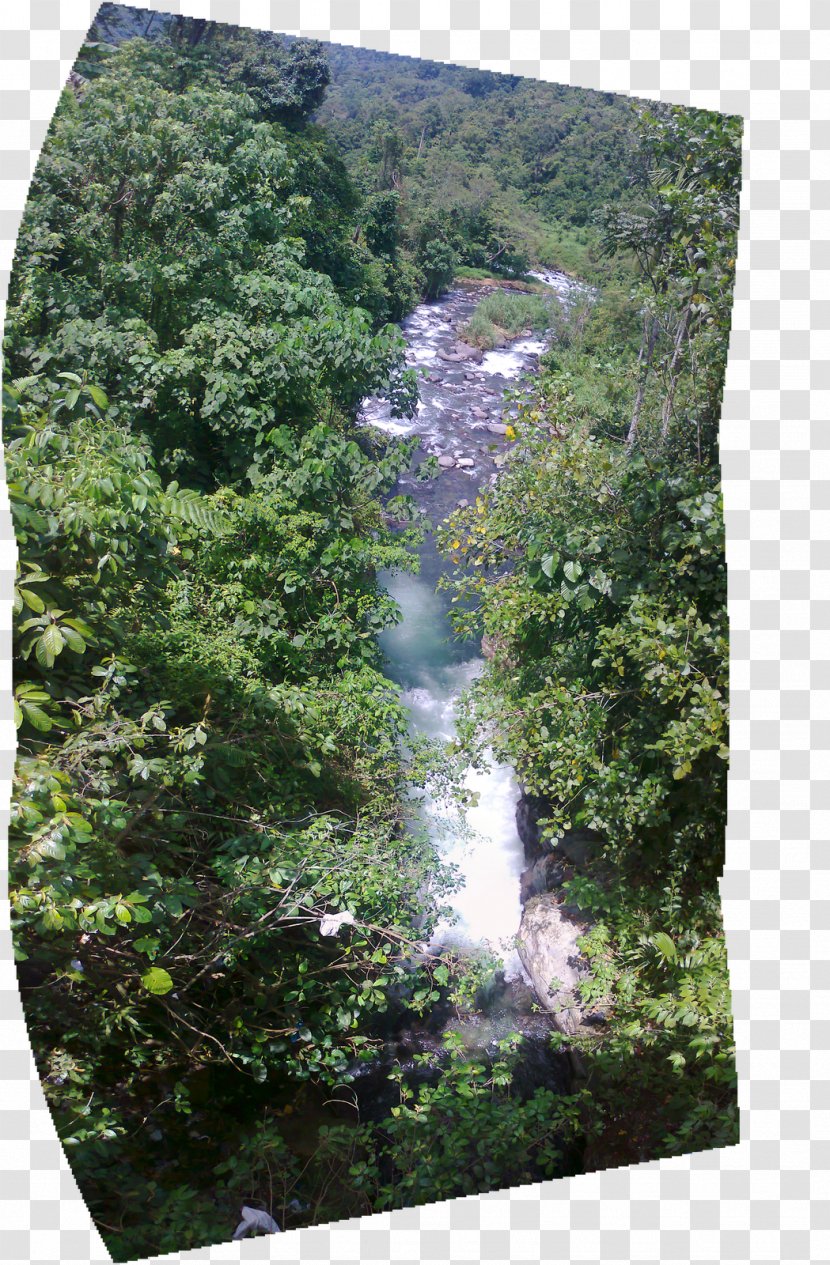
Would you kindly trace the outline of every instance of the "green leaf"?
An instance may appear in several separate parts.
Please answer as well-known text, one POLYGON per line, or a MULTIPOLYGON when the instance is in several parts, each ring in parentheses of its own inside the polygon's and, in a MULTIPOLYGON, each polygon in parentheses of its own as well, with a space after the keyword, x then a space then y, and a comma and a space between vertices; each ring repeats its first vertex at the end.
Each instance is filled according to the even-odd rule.
POLYGON ((64 639, 60 629, 56 624, 49 624, 36 642, 36 657, 41 666, 49 668, 53 666, 55 658, 61 653, 64 645, 64 639))
POLYGON ((560 556, 557 552, 553 552, 544 556, 541 562, 541 567, 542 571, 548 578, 552 578, 560 562, 560 556))
POLYGON ((161 996, 171 991, 174 986, 173 979, 165 969, 158 967, 151 967, 141 978, 141 982, 144 988, 154 995, 161 996))
POLYGON ((66 856, 66 852, 63 846, 58 840, 47 838, 38 842, 32 850, 38 853, 41 857, 56 860, 63 860, 66 856))
POLYGON ((77 653, 83 653, 86 648, 86 643, 83 637, 75 630, 69 627, 63 626, 60 630, 64 640, 71 650, 77 653))
POLYGON ((651 941, 663 958, 668 961, 676 961, 677 953, 676 945, 669 935, 664 932, 658 932, 652 936, 651 941))
POLYGON ((45 604, 38 594, 28 589, 21 588, 19 591, 23 600, 29 608, 39 614, 45 612, 45 604))
POLYGON ((103 410, 108 407, 108 398, 103 389, 96 385, 88 384, 86 389, 97 407, 103 410))
POLYGON ((45 930, 56 931, 60 930, 64 925, 62 917, 58 910, 53 907, 48 907, 44 912, 41 921, 42 926, 45 930))
POLYGON ((563 570, 566 577, 571 583, 575 583, 582 574, 582 566, 577 560, 569 560, 565 562, 563 570))

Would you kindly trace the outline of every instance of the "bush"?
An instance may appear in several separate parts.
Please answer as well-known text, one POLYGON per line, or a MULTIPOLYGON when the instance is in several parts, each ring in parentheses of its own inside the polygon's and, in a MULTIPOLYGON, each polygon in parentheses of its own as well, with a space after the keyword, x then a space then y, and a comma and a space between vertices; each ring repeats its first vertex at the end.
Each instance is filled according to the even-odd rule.
POLYGON ((553 323, 559 304, 553 297, 496 288, 480 302, 462 332, 462 337, 472 345, 486 349, 497 346, 507 338, 515 337, 524 330, 545 331, 553 323))

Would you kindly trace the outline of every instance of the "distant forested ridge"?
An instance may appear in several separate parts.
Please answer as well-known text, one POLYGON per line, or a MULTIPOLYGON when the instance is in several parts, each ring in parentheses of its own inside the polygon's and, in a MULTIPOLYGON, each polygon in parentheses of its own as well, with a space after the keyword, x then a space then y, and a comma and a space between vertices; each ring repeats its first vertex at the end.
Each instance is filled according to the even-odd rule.
MULTIPOLYGON (((740 121, 592 93, 104 5, 64 92, 39 161, 19 234, 4 341, 4 455, 19 556, 14 612, 14 706, 19 738, 10 831, 13 930, 26 1018, 48 1102, 85 1199, 116 1259, 183 1250, 227 1237, 243 1204, 269 1207, 288 1228, 728 1143, 736 1137, 734 1055, 718 888, 725 816, 727 641, 717 428, 729 331, 740 175, 740 121), (500 479, 440 527, 462 632, 486 633, 493 655, 470 697, 457 748, 436 750, 407 738, 407 713, 385 672, 376 636, 399 616, 377 572, 411 568, 423 524, 394 486, 414 450, 360 425, 360 400, 380 392, 399 416, 413 416, 419 392, 396 321, 467 268, 515 280, 533 265, 568 266, 602 285, 590 302, 562 310, 537 378, 519 392, 500 479), (602 1009, 602 1026, 559 1044, 578 1050, 585 1073, 568 1094, 521 1079, 522 1038, 510 1032, 481 1060, 451 1031, 437 1057, 383 1076, 374 1117, 357 1118, 349 1086, 377 1062, 387 1025, 449 1012, 466 1021, 490 975, 475 959, 422 955, 454 880, 409 811, 413 788, 460 797, 456 766, 490 744, 517 769, 548 845, 573 828, 591 835, 593 858, 565 880, 569 906, 591 916, 583 1000, 602 1009)), ((544 323, 544 306, 528 295, 506 316, 501 295, 469 322, 483 348, 512 320, 544 323)))
MULTIPOLYGON (((345 46, 264 34, 257 37, 281 48, 280 74, 320 97, 308 107, 333 143, 361 195, 362 210, 355 223, 356 240, 374 256, 373 279, 385 298, 363 296, 365 306, 397 320, 420 298, 438 296, 461 266, 513 277, 540 263, 600 279, 630 272, 626 259, 617 259, 612 269, 602 254, 594 216, 603 204, 635 201, 643 189, 644 172, 636 137, 636 121, 643 104, 622 96, 345 46)), ((175 37, 175 19, 103 5, 94 32, 112 42, 143 35, 164 43, 175 37)), ((205 39, 205 23, 190 38, 205 39)), ((321 241, 328 227, 324 218, 319 225, 321 241)))
POLYGON ((438 255, 439 245, 451 250, 458 264, 520 273, 532 265, 599 267, 592 221, 598 206, 630 199, 642 183, 643 173, 636 141, 637 104, 620 96, 334 45, 328 50, 333 81, 316 116, 336 139, 350 171, 367 196, 397 193, 417 261, 438 255))

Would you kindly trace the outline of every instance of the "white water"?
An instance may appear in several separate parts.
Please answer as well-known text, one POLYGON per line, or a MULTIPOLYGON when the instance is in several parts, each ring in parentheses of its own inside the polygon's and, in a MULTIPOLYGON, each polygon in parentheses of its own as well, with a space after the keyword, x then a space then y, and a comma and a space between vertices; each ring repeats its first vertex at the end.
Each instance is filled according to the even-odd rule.
MULTIPOLYGON (((507 979, 522 974, 514 942, 521 915, 519 879, 525 864, 523 848, 516 829, 515 807, 519 792, 510 768, 491 761, 488 770, 468 769, 464 778, 465 788, 478 793, 478 805, 460 813, 457 806, 427 798, 417 799, 417 815, 424 821, 444 860, 458 869, 463 884, 451 898, 454 918, 438 926, 431 944, 473 948, 487 945, 503 962, 507 979)), ((382 634, 381 644, 390 662, 390 674, 403 685, 403 700, 410 712, 412 731, 436 740, 450 742, 455 736, 455 710, 459 696, 484 666, 480 658, 453 661, 447 638, 446 612, 430 582, 417 575, 401 574, 384 577, 385 585, 402 610, 401 623, 382 634)))
POLYGON ((541 354, 545 347, 544 339, 525 338, 513 342, 509 347, 491 350, 484 355, 481 365, 483 371, 492 374, 498 374, 507 379, 515 379, 526 369, 528 356, 541 354))

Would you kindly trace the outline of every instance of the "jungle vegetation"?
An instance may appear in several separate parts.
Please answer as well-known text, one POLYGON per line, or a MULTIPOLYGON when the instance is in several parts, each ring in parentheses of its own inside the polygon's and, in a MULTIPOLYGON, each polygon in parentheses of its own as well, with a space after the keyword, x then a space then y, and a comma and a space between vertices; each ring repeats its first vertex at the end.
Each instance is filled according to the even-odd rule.
POLYGON ((737 1141, 732 1023, 718 885, 723 866, 728 748, 728 638, 718 427, 730 323, 740 191, 740 120, 678 109, 642 110, 637 133, 646 180, 639 205, 605 207, 598 218, 606 250, 632 253, 640 278, 626 303, 610 290, 564 314, 533 383, 515 393, 517 443, 496 486, 442 524, 440 539, 457 572, 449 582, 459 600, 458 630, 483 632, 496 652, 468 700, 464 736, 471 750, 488 742, 513 764, 524 787, 544 805, 542 826, 549 840, 575 829, 594 833, 594 863, 566 884, 567 901, 595 919, 585 943, 592 974, 581 986, 584 1001, 601 1005, 611 1021, 604 1040, 582 1039, 589 1056, 591 1112, 603 1124, 593 1166, 636 1153, 670 1153, 737 1141))
POLYGON ((175 1251, 228 1237, 242 1202, 269 1209, 284 1228, 559 1175, 580 1155, 616 1164, 735 1140, 727 974, 717 892, 723 845, 727 654, 717 432, 734 263, 741 134, 737 122, 695 112, 641 110, 612 98, 382 57, 367 78, 362 54, 175 17, 153 28, 149 15, 106 5, 58 106, 20 228, 4 344, 4 455, 19 556, 15 603, 15 712, 19 733, 10 840, 14 936, 27 1021, 49 1104, 85 1199, 116 1259, 175 1251), (398 616, 376 572, 412 566, 421 523, 393 489, 413 450, 359 426, 360 399, 380 390, 406 415, 418 402, 396 318, 449 284, 459 264, 514 272, 557 262, 554 243, 568 240, 608 286, 590 310, 564 320, 537 380, 520 402, 518 442, 498 484, 441 534, 472 621, 501 649, 471 698, 460 760, 492 734, 529 789, 550 803, 550 831, 590 824, 606 841, 597 873, 575 882, 572 900, 598 916, 588 947, 610 1018, 607 1034, 584 1052, 592 1073, 571 1095, 514 1088, 518 1036, 485 1064, 449 1037, 441 1064, 413 1083, 397 1076, 395 1105, 377 1121, 357 1121, 347 1091, 356 1068, 372 1064, 385 1016, 472 1003, 471 967, 416 955, 454 881, 427 840, 405 824, 407 788, 453 782, 446 755, 403 742, 407 715, 384 671, 375 636, 398 616), (496 151, 489 142, 494 110, 505 122, 496 151), (321 934, 327 917, 346 927, 338 937, 321 934), (549 99, 551 130, 538 131, 549 99))

